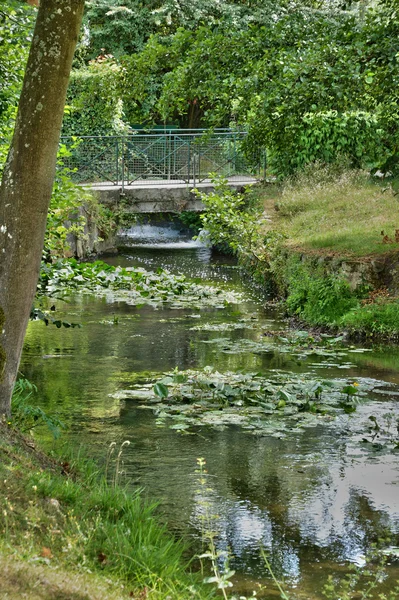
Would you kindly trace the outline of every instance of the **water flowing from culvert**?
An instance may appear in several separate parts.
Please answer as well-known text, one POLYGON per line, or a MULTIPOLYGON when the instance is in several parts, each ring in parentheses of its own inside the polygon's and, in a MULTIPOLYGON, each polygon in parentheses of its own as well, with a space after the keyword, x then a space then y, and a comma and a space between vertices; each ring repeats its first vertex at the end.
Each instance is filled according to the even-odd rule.
MULTIPOLYGON (((370 352, 360 352, 358 346, 349 346, 334 358, 318 355, 300 356, 283 348, 267 351, 231 351, 231 344, 258 340, 263 332, 287 328, 276 309, 266 308, 262 294, 242 279, 233 259, 215 253, 174 225, 146 225, 123 232, 124 251, 107 259, 111 264, 140 266, 153 271, 160 267, 212 285, 224 291, 232 289, 245 293, 243 302, 223 308, 178 309, 167 306, 160 309, 116 303, 93 297, 75 295, 69 304, 58 303, 59 318, 82 322, 82 329, 58 329, 31 322, 27 333, 21 371, 39 387, 42 408, 59 414, 69 427, 68 436, 77 444, 87 445, 94 456, 103 460, 110 442, 132 441, 124 453, 125 480, 132 488, 143 487, 148 496, 160 500, 160 509, 170 527, 189 536, 195 547, 199 547, 204 494, 212 513, 219 516, 213 526, 219 531, 218 548, 231 551, 231 567, 236 570, 235 593, 249 596, 259 583, 271 584, 259 551, 261 545, 269 552, 273 570, 304 598, 322 598, 321 589, 328 575, 344 573, 346 561, 361 565, 365 549, 389 532, 394 546, 399 544, 399 469, 397 455, 377 452, 371 457, 360 444, 370 425, 369 415, 396 414, 399 377, 399 347, 378 345, 370 352), (118 399, 115 393, 128 388, 141 376, 175 369, 200 369, 211 364, 221 371, 314 373, 323 377, 353 381, 368 377, 384 382, 378 391, 353 414, 322 421, 316 426, 281 435, 254 435, 235 426, 217 429, 203 428, 188 435, 156 425, 157 415, 139 402, 118 399), (206 458, 212 491, 202 492, 195 473, 197 457, 206 458)), ((258 597, 274 598, 274 593, 258 593, 258 597)), ((391 568, 398 575, 394 563, 391 568)))
POLYGON ((171 221, 156 225, 149 223, 137 224, 123 230, 118 234, 118 244, 124 246, 132 248, 145 248, 174 250, 177 249, 208 249, 207 236, 202 232, 199 234, 198 239, 194 239, 189 229, 183 227, 181 224, 171 221))

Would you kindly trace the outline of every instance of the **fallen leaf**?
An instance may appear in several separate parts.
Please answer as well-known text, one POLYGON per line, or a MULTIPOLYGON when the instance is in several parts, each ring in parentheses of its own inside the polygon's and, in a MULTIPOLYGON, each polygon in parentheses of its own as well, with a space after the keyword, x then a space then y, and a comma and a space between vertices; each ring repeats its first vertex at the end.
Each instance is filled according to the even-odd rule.
POLYGON ((52 553, 50 549, 46 547, 42 547, 42 549, 40 555, 43 558, 51 559, 53 557, 52 553))

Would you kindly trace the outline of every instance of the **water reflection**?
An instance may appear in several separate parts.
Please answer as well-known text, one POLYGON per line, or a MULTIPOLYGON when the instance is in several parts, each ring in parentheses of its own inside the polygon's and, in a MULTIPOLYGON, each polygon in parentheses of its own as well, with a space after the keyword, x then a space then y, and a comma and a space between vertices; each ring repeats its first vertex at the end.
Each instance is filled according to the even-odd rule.
MULTIPOLYGON (((201 496, 195 472, 197 456, 205 456, 211 479, 207 499, 212 513, 220 515, 215 524, 219 532, 218 545, 232 553, 231 566, 237 570, 237 590, 246 593, 268 576, 258 552, 260 545, 269 550, 273 569, 278 576, 283 575, 307 598, 321 598, 320 588, 328 572, 341 572, 344 560, 360 563, 365 549, 388 531, 396 544, 399 531, 398 461, 396 457, 377 456, 372 462, 356 442, 362 437, 371 409, 376 415, 397 410, 396 396, 384 394, 360 407, 357 412, 280 439, 268 436, 257 437, 233 427, 218 431, 203 428, 194 435, 180 435, 169 429, 156 428, 153 412, 132 401, 119 402, 108 395, 127 387, 146 371, 159 372, 173 369, 200 368, 212 363, 220 370, 268 371, 275 368, 300 372, 316 372, 326 377, 373 377, 397 382, 399 370, 398 349, 377 348, 374 354, 349 353, 331 365, 321 357, 314 356, 303 359, 279 351, 226 353, 220 345, 211 342, 222 336, 231 340, 259 340, 264 331, 286 327, 277 312, 266 311, 257 290, 246 289, 247 299, 238 306, 197 311, 134 307, 87 297, 75 297, 69 305, 58 304, 59 314, 84 325, 82 329, 60 330, 32 322, 27 333, 21 371, 38 386, 43 407, 59 413, 70 427, 69 435, 77 442, 87 444, 99 460, 103 459, 109 442, 133 441, 123 457, 128 485, 144 487, 147 494, 160 500, 160 510, 171 526, 190 536, 194 545, 200 548, 201 514, 201 496), (191 330, 198 323, 234 322, 253 314, 258 327, 223 331, 191 330)), ((190 247, 185 250, 135 248, 126 255, 109 258, 110 263, 155 268, 159 266, 222 286, 239 288, 242 284, 233 262, 199 247, 190 247)))

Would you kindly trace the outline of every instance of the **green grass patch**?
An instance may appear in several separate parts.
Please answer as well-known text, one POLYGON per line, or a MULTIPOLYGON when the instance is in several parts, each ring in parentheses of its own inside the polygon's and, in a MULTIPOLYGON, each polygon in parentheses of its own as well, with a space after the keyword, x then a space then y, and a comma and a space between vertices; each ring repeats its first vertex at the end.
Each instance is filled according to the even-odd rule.
POLYGON ((167 598, 180 599, 209 597, 209 593, 202 589, 198 579, 186 570, 185 546, 173 538, 154 516, 155 505, 144 502, 139 491, 131 493, 116 485, 109 484, 98 472, 93 464, 82 459, 54 460, 34 448, 33 441, 27 440, 4 424, 0 424, 0 553, 5 557, 14 557, 28 561, 30 565, 47 565, 79 574, 93 573, 104 579, 104 590, 109 587, 108 582, 122 584, 128 593, 138 597, 140 590, 151 592, 151 598, 167 598))
POLYGON ((341 322, 342 326, 346 327, 351 331, 359 333, 390 337, 397 337, 399 334, 399 299, 394 299, 396 300, 379 302, 358 307, 350 311, 342 317, 341 322))
POLYGON ((288 246, 321 251, 339 252, 346 255, 365 256, 395 251, 399 251, 399 243, 395 237, 396 230, 399 226, 398 214, 399 200, 388 184, 359 171, 341 169, 334 165, 323 166, 317 165, 310 165, 294 179, 280 187, 272 186, 264 188, 261 194, 266 212, 271 218, 270 228, 285 232, 288 246))

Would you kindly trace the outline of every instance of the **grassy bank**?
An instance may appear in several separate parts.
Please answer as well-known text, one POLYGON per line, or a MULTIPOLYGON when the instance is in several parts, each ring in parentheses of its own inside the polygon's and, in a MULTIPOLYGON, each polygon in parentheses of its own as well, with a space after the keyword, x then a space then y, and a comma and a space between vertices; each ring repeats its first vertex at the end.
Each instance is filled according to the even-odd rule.
POLYGON ((286 293, 288 311, 311 324, 345 328, 353 334, 375 336, 396 337, 399 333, 399 304, 397 296, 398 281, 395 281, 395 264, 399 258, 399 240, 398 199, 392 185, 370 177, 362 172, 341 170, 334 166, 322 167, 312 165, 294 179, 277 189, 263 189, 260 195, 264 209, 271 218, 265 230, 275 229, 285 235, 284 250, 276 256, 274 264, 275 276, 286 293), (385 266, 380 276, 371 268, 374 260, 385 266), (384 287, 387 279, 391 282, 391 290, 384 287), (389 275, 390 264, 393 275, 389 275))
POLYGON ((210 597, 194 577, 185 569, 184 545, 176 541, 154 517, 154 507, 144 503, 139 493, 128 493, 120 487, 111 485, 97 472, 93 464, 78 459, 56 460, 41 452, 31 438, 25 438, 3 421, 0 425, 0 586, 2 597, 14 600, 18 598, 52 600, 110 600, 128 598, 181 599, 210 597))
POLYGON ((333 166, 322 167, 310 165, 295 178, 280 186, 266 186, 260 190, 260 196, 265 210, 271 218, 271 225, 287 236, 286 245, 292 248, 338 254, 350 257, 367 257, 384 254, 388 252, 399 252, 399 220, 398 216, 399 200, 391 184, 369 176, 361 171, 343 170, 333 166))
POLYGON ((253 189, 240 196, 235 196, 221 183, 214 194, 201 198, 208 209, 203 217, 204 227, 210 231, 212 241, 235 252, 243 265, 260 279, 273 284, 274 291, 284 298, 287 313, 311 325, 347 331, 354 335, 395 338, 399 336, 399 239, 398 198, 392 185, 357 171, 348 171, 336 166, 311 165, 294 179, 281 184, 268 184, 253 189))

